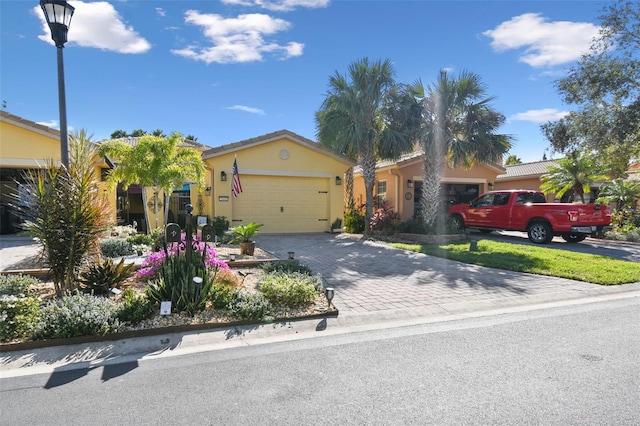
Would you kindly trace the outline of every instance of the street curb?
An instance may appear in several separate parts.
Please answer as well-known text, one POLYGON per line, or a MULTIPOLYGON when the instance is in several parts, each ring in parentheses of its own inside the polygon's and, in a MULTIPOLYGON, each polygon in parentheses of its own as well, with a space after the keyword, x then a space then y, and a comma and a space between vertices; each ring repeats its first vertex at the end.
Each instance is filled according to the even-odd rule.
POLYGON ((22 342, 0 344, 0 353, 5 353, 44 348, 92 343, 108 342, 126 339, 130 339, 177 333, 186 333, 195 331, 212 330, 249 326, 258 326, 296 321, 338 317, 339 311, 334 308, 333 310, 299 317, 276 318, 260 321, 242 320, 226 322, 194 324, 126 331, 101 335, 81 336, 68 338, 41 340, 33 340, 22 342))

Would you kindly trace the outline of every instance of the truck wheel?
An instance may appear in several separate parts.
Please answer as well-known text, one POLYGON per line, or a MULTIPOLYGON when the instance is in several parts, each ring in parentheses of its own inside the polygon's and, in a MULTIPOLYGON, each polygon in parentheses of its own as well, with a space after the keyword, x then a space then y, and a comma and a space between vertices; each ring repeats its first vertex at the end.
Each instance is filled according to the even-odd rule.
POLYGON ((528 231, 528 237, 533 243, 540 244, 547 244, 552 240, 553 236, 553 232, 551 226, 546 222, 534 222, 529 226, 528 231))
POLYGON ((568 233, 570 234, 563 234, 562 237, 566 242, 573 243, 577 243, 582 241, 586 238, 586 234, 574 234, 568 233))
POLYGON ((460 215, 456 214, 455 214, 450 217, 450 226, 451 230, 457 232, 461 232, 463 231, 465 227, 463 219, 460 215))

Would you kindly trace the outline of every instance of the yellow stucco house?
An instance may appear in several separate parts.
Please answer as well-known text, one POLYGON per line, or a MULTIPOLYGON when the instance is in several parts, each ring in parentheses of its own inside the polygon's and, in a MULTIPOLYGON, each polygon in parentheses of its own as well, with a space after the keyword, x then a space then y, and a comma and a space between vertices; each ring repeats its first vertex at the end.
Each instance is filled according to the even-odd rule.
MULTIPOLYGON (((169 202, 169 221, 184 224, 187 204, 193 205, 193 215, 206 217, 225 216, 232 226, 253 222, 262 223, 261 233, 322 232, 330 231, 332 221, 343 216, 343 189, 342 180, 345 172, 354 165, 351 160, 293 132, 283 130, 262 136, 213 148, 187 140, 184 144, 201 152, 206 172, 204 190, 189 182, 172 193, 169 202), (232 167, 235 158, 243 191, 234 198, 231 192, 233 178, 232 167)), ((0 200, 2 204, 2 233, 15 232, 15 216, 9 213, 9 205, 13 202, 10 194, 18 194, 23 171, 45 166, 51 161, 60 163, 60 132, 4 111, 0 111, 0 200)), ((137 224, 137 230, 144 231, 157 225, 164 226, 163 206, 164 194, 154 194, 152 189, 146 189, 146 197, 142 198, 142 188, 133 185, 126 191, 120 186, 113 190, 108 190, 105 181, 109 169, 115 166, 115 160, 95 157, 96 191, 115 207, 116 215, 114 222, 123 225, 137 224), (149 213, 149 226, 144 221, 144 209, 149 213), (158 205, 158 218, 154 216, 154 202, 158 205)), ((135 137, 124 141, 135 145, 135 137)))
POLYGON ((332 221, 343 218, 343 177, 346 171, 354 165, 353 161, 308 139, 287 130, 282 130, 254 138, 210 149, 203 153, 203 161, 212 174, 212 183, 207 200, 212 209, 212 216, 225 216, 232 226, 254 222, 263 224, 262 233, 330 232, 332 221), (236 198, 232 193, 234 160, 237 164, 242 191, 236 198))

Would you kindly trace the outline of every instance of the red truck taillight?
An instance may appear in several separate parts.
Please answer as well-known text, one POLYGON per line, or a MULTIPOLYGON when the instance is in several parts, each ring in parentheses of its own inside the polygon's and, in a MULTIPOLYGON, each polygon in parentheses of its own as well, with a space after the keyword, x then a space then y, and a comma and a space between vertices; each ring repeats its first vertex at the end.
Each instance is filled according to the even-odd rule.
POLYGON ((569 218, 570 222, 577 222, 579 217, 579 212, 577 211, 568 211, 569 218))

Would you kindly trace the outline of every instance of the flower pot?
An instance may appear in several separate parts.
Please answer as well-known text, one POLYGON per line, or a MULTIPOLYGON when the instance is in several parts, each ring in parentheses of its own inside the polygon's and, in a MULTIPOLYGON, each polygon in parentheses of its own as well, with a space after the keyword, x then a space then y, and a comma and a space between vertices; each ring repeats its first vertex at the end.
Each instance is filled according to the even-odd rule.
POLYGON ((251 241, 247 242, 241 242, 239 243, 240 249, 240 254, 243 255, 253 256, 254 255, 255 243, 254 241, 251 241))

